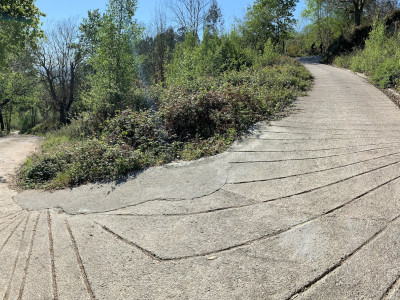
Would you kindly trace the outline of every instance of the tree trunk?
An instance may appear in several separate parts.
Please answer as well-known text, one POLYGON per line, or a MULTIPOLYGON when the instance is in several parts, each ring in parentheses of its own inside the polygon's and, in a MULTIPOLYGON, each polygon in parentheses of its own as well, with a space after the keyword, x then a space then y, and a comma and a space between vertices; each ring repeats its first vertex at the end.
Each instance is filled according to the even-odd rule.
POLYGON ((5 124, 3 116, 3 109, 10 101, 10 99, 4 99, 2 103, 0 105, 0 130, 2 133, 5 129, 5 124))
POLYGON ((3 117, 2 110, 0 107, 0 132, 2 132, 6 129, 5 128, 3 117))
POLYGON ((365 0, 353 0, 354 10, 354 19, 356 27, 361 25, 361 19, 363 11, 364 6, 365 4, 365 0))
POLYGON ((361 24, 361 10, 359 8, 355 7, 354 18, 355 16, 355 24, 356 26, 360 26, 361 24))
POLYGON ((75 99, 74 95, 75 91, 75 66, 72 62, 70 66, 71 74, 69 92, 69 99, 65 109, 67 114, 69 112, 72 105, 75 99))
POLYGON ((61 103, 60 106, 60 123, 65 125, 66 123, 67 125, 67 116, 65 108, 63 103, 61 103))

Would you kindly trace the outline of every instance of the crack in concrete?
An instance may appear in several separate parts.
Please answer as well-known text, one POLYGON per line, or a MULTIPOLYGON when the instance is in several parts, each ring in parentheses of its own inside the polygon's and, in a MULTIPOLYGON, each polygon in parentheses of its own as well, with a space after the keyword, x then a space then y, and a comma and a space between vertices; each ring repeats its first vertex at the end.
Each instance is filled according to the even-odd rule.
POLYGON ((388 157, 400 154, 400 152, 397 152, 377 157, 360 161, 355 162, 343 165, 337 166, 319 170, 302 173, 295 174, 286 176, 272 178, 256 180, 243 181, 233 182, 229 182, 226 184, 242 184, 246 183, 265 182, 275 180, 285 179, 295 177, 306 175, 314 174, 327 171, 343 168, 363 163, 388 157))
MULTIPOLYGON (((342 140, 354 140, 355 137, 341 138, 330 137, 322 138, 296 138, 298 139, 292 138, 285 139, 283 138, 272 138, 254 137, 250 137, 246 139, 253 140, 273 141, 317 141, 342 140)), ((361 138, 357 137, 359 139, 363 139, 365 138, 361 138)), ((283 144, 287 144, 285 143, 280 143, 283 144)))
POLYGON ((309 157, 301 158, 290 158, 286 159, 270 160, 263 160, 243 161, 234 161, 228 163, 232 164, 241 164, 262 163, 280 162, 295 161, 302 161, 313 160, 329 158, 344 156, 360 153, 370 152, 375 151, 386 149, 396 148, 399 146, 392 146, 390 147, 386 147, 370 149, 362 150, 353 152, 349 152, 340 154, 335 154, 324 156, 309 157))
MULTIPOLYGON (((315 216, 309 219, 294 225, 278 230, 274 232, 245 242, 220 249, 204 253, 193 255, 184 256, 172 258, 164 258, 152 252, 125 238, 114 231, 108 227, 104 225, 99 222, 95 221, 93 222, 111 234, 118 239, 127 244, 135 247, 139 249, 152 259, 159 262, 177 261, 201 257, 217 254, 240 248, 251 245, 255 243, 266 239, 275 237, 279 235, 293 230, 310 223, 316 220, 329 215, 358 200, 390 183, 400 179, 400 176, 387 181, 361 194, 347 202, 340 205, 321 214, 315 216)), ((334 216, 328 216, 331 217, 336 217, 334 216)))
POLYGON ((366 246, 372 242, 382 234, 388 227, 399 219, 400 215, 398 215, 392 219, 382 228, 372 236, 353 251, 345 256, 338 262, 326 270, 320 275, 302 287, 298 289, 288 297, 287 296, 286 300, 291 300, 307 291, 323 279, 333 273, 337 269, 342 266, 342 265, 366 246))
POLYGON ((396 145, 400 144, 400 142, 395 142, 393 143, 387 143, 371 144, 357 145, 353 146, 335 147, 331 148, 313 149, 307 149, 285 150, 231 150, 227 152, 234 153, 287 153, 310 152, 314 152, 327 151, 338 150, 356 148, 370 146, 392 145, 394 146, 388 146, 376 148, 361 150, 349 153, 358 153, 377 150, 393 148, 394 147, 399 147, 396 145))
MULTIPOLYGON (((335 130, 348 132, 351 131, 371 132, 371 130, 366 129, 362 129, 346 128, 348 129, 340 128, 326 128, 324 129, 320 128, 316 129, 316 128, 303 127, 301 126, 299 127, 283 125, 272 125, 275 127, 287 128, 300 129, 304 129, 312 131, 317 131, 324 132, 328 131, 331 132, 335 130)), ((400 129, 400 127, 397 129, 390 130, 384 129, 375 129, 372 131, 379 131, 387 133, 387 132, 391 132, 398 133, 400 129)), ((376 124, 367 124, 370 126, 376 126, 376 124)), ((400 125, 398 124, 391 124, 398 127, 400 125)), ((378 124, 381 125, 391 125, 389 124, 378 124)), ((360 124, 361 125, 365 126, 366 125, 360 124)))
POLYGON ((380 300, 384 300, 389 299, 389 297, 394 291, 395 293, 396 287, 398 290, 400 283, 400 274, 398 275, 397 275, 395 279, 391 284, 385 291, 380 298, 380 300))
MULTIPOLYGON (((199 199, 210 196, 222 190, 226 185, 228 180, 228 176, 226 176, 226 178, 225 182, 221 187, 214 191, 210 193, 203 195, 191 198, 161 198, 146 200, 142 202, 130 205, 124 206, 119 208, 107 210, 101 212, 85 213, 67 214, 72 216, 75 215, 89 215, 87 214, 95 215, 108 213, 116 211, 130 208, 153 202, 176 202, 187 201, 191 201, 199 199)), ((57 207, 57 209, 59 209, 65 212, 63 208, 61 207, 57 207)), ((226 191, 224 192, 228 192, 230 191, 226 191)), ((228 171, 230 168, 229 166, 228 171)))
POLYGON ((0 252, 2 252, 2 251, 11 238, 22 223, 23 221, 23 217, 19 223, 18 223, 7 237, 6 240, 5 240, 0 248, 0 252))
POLYGON ((21 283, 19 290, 19 294, 17 299, 20 300, 22 299, 25 287, 25 284, 28 273, 30 261, 32 254, 34 241, 36 236, 37 228, 40 216, 41 216, 41 211, 37 216, 34 226, 29 244, 28 254, 26 259, 25 261, 25 265, 23 271, 23 275, 21 283))
MULTIPOLYGON (((196 215, 212 213, 222 211, 237 209, 248 207, 261 204, 261 203, 265 203, 278 201, 305 194, 321 189, 332 186, 336 184, 344 182, 375 171, 395 165, 400 163, 399 161, 386 165, 370 170, 348 177, 335 182, 324 185, 308 190, 280 197, 269 199, 255 203, 254 203, 224 207, 213 209, 197 212, 192 213, 170 214, 114 214, 117 215, 144 216, 148 217, 161 216, 171 217, 180 216, 196 215)), ((168 200, 151 200, 142 203, 126 207, 125 209, 135 207, 150 202, 160 201, 161 202, 168 202, 168 200)), ((102 213, 95 213, 98 214, 104 214, 102 213)), ((244 197, 250 199, 252 198, 244 197)), ((121 209, 116 209, 116 211, 121 209)), ((111 210, 107 212, 112 212, 111 210)), ((243 195, 237 194, 241 196, 243 195)))
POLYGON ((50 212, 47 208, 47 227, 49 243, 49 250, 51 267, 53 296, 53 300, 58 300, 58 293, 57 282, 55 266, 54 249, 54 245, 52 229, 52 221, 50 213, 50 212))
POLYGON ((90 299, 94 300, 96 299, 90 283, 80 254, 79 251, 75 238, 73 234, 69 223, 67 219, 65 219, 65 224, 71 240, 72 245, 77 261, 86 289, 87 292, 90 298, 90 299))
MULTIPOLYGON (((258 130, 256 131, 259 132, 254 134, 259 137, 260 136, 264 134, 274 133, 279 134, 304 135, 307 135, 311 137, 316 135, 312 132, 306 132, 286 131, 278 131, 262 130, 258 130)), ((382 137, 380 136, 361 136, 357 134, 353 134, 353 135, 346 133, 331 133, 331 132, 323 139, 329 139, 334 136, 342 136, 350 138, 371 139, 377 139, 382 137)), ((399 138, 400 136, 396 135, 397 136, 393 136, 390 138, 399 138)))
POLYGON ((5 294, 4 295, 3 300, 9 299, 9 296, 11 285, 12 284, 16 268, 19 257, 22 251, 23 241, 25 237, 27 226, 28 223, 30 219, 30 214, 28 214, 28 215, 25 222, 24 227, 20 241, 18 250, 15 257, 13 265, 12 270, 10 277, 5 294))

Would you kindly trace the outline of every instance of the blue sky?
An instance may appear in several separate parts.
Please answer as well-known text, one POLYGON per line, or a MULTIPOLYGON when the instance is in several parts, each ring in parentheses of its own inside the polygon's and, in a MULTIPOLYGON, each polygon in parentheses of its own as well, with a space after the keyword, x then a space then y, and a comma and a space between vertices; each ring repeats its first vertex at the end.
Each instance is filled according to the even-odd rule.
MULTIPOLYGON (((49 21, 55 21, 71 17, 77 17, 80 19, 87 15, 87 11, 99 8, 101 11, 105 11, 107 0, 36 0, 36 6, 48 16, 44 19, 45 24, 49 21)), ((246 8, 254 2, 253 0, 219 0, 218 2, 223 12, 225 23, 225 27, 228 29, 233 22, 235 17, 242 18, 246 11, 246 8)), ((136 13, 136 17, 141 23, 146 24, 150 23, 155 14, 155 9, 162 0, 138 0, 138 8, 136 13)), ((296 17, 299 18, 301 9, 303 6, 303 0, 301 0, 296 11, 296 17)))

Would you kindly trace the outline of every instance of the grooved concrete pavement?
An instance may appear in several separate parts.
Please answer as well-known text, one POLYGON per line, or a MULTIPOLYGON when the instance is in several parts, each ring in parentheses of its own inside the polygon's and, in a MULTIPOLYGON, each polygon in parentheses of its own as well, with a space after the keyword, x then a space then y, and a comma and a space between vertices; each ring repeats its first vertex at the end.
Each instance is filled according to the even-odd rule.
POLYGON ((320 64, 310 58, 304 62, 315 77, 315 84, 309 95, 298 100, 290 116, 270 124, 261 123, 251 136, 235 144, 224 154, 190 163, 177 163, 150 169, 125 182, 116 184, 96 184, 52 193, 32 191, 17 194, 8 188, 9 175, 25 155, 37 145, 36 138, 11 136, 0 140, 0 295, 5 299, 400 299, 400 111, 387 97, 363 79, 347 71, 320 64), (19 160, 9 158, 17 151, 21 151, 19 160))

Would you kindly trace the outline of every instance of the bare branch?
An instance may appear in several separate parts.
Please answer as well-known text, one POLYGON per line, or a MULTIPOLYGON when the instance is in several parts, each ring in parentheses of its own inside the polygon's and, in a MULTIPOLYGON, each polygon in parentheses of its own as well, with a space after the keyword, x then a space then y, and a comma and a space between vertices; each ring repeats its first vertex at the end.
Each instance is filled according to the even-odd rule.
POLYGON ((206 12, 206 8, 210 5, 211 1, 209 0, 176 0, 172 1, 168 1, 167 6, 172 13, 175 22, 179 28, 183 29, 188 32, 191 31, 197 35, 199 32, 200 26, 203 22, 206 12))

